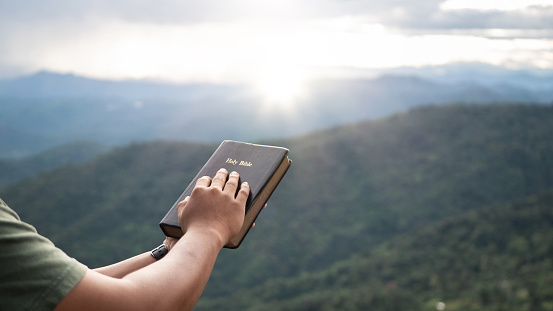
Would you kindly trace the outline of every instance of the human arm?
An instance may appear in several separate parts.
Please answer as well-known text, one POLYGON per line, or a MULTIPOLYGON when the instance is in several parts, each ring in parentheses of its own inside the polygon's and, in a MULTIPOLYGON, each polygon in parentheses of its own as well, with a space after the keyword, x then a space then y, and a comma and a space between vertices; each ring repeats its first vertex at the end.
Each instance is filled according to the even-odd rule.
MULTIPOLYGON (((122 278, 127 275, 133 272, 143 268, 157 261, 151 254, 151 252, 146 252, 141 254, 140 254, 122 261, 103 267, 95 268, 94 271, 98 272, 104 275, 116 278, 122 278)), ((167 237, 163 243, 169 251, 174 246, 179 239, 172 237, 167 237)), ((189 197, 186 197, 181 204, 185 205, 188 201, 189 197)), ((264 210, 266 208, 267 204, 265 204, 263 208, 264 210)), ((252 224, 252 228, 255 227, 255 223, 252 224)))
POLYGON ((155 262, 156 261, 149 252, 146 252, 114 264, 103 267, 93 269, 93 271, 97 272, 103 275, 115 278, 122 278, 127 275, 138 270, 143 268, 155 262))
POLYGON ((116 310, 127 309, 140 310, 144 309, 167 310, 191 310, 203 291, 219 252, 226 243, 239 232, 244 220, 245 204, 250 190, 247 183, 242 184, 235 198, 235 194, 238 187, 238 174, 231 174, 226 182, 227 172, 221 169, 213 179, 205 176, 199 179, 187 203, 179 205, 179 223, 185 233, 163 259, 148 265, 119 279, 109 277, 92 270, 87 271, 80 283, 61 301, 56 310, 116 310))
MULTIPOLYGON (((151 252, 145 252, 122 261, 103 267, 95 268, 94 271, 104 275, 116 278, 122 278, 127 275, 138 270, 143 268, 157 261, 151 254, 151 252)), ((178 240, 177 238, 167 237, 163 243, 167 247, 169 251, 178 240)), ((188 198, 182 203, 185 204, 188 198)))

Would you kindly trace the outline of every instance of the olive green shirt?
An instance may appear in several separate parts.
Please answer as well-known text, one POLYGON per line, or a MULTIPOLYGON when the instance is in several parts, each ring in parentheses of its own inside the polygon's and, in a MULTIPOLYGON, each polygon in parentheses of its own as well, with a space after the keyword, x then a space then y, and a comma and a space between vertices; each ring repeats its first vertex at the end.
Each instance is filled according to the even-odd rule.
POLYGON ((0 310, 53 310, 61 301, 77 284, 81 280, 88 268, 66 254, 46 238, 38 234, 34 227, 20 220, 19 216, 0 199, 0 310))

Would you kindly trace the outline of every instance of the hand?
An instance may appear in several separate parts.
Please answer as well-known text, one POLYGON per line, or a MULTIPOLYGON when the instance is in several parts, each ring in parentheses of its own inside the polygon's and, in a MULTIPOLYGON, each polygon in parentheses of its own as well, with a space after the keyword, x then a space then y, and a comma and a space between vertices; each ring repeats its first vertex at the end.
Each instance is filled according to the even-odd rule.
POLYGON ((245 209, 246 201, 250 191, 249 185, 245 182, 241 185, 237 195, 235 196, 238 186, 239 174, 235 172, 231 173, 227 181, 228 172, 224 169, 220 169, 212 179, 207 176, 202 177, 198 179, 190 197, 178 204, 179 223, 184 233, 194 230, 209 234, 214 234, 224 246, 240 231, 244 221, 245 209))
MULTIPOLYGON (((162 244, 166 245, 167 249, 170 250, 171 250, 173 246, 177 243, 179 239, 178 238, 170 237, 166 237, 163 243, 162 244)), ((183 206, 187 203, 190 197, 189 196, 185 198, 181 203, 183 206)), ((251 227, 252 230, 255 227, 255 223, 253 223, 251 227)), ((267 203, 266 203, 263 208, 264 210, 267 206, 267 203)))

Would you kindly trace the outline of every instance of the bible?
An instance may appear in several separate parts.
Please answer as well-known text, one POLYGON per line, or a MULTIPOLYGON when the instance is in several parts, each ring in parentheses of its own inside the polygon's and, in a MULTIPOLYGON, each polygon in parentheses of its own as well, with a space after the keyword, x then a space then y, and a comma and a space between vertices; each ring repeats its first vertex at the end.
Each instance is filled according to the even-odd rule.
POLYGON ((237 171, 240 176, 240 183, 247 181, 250 186, 250 193, 246 205, 246 210, 244 223, 238 235, 227 244, 224 248, 238 248, 271 195, 289 168, 291 161, 288 156, 289 149, 280 147, 261 145, 235 141, 224 140, 208 160, 161 221, 160 226, 165 236, 180 238, 183 234, 178 222, 177 206, 185 197, 190 195, 198 179, 203 176, 213 177, 220 168, 225 168, 228 172, 237 171))

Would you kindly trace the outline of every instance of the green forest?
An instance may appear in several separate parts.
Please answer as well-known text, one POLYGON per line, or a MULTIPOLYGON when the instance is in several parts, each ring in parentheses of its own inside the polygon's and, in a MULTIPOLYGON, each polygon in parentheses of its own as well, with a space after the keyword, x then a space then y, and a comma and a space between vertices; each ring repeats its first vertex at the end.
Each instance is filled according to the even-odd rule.
MULTIPOLYGON (((479 105, 453 104, 445 106, 424 106, 385 118, 338 126, 295 137, 255 141, 289 148, 292 166, 239 249, 221 251, 209 282, 195 310, 553 310, 553 105, 495 104, 479 105)), ((118 147, 82 163, 70 163, 53 170, 36 169, 36 175, 0 188, 0 195, 19 215, 66 252, 92 268, 112 263, 151 249, 164 240, 158 223, 218 145, 194 142, 158 141, 118 147)))

